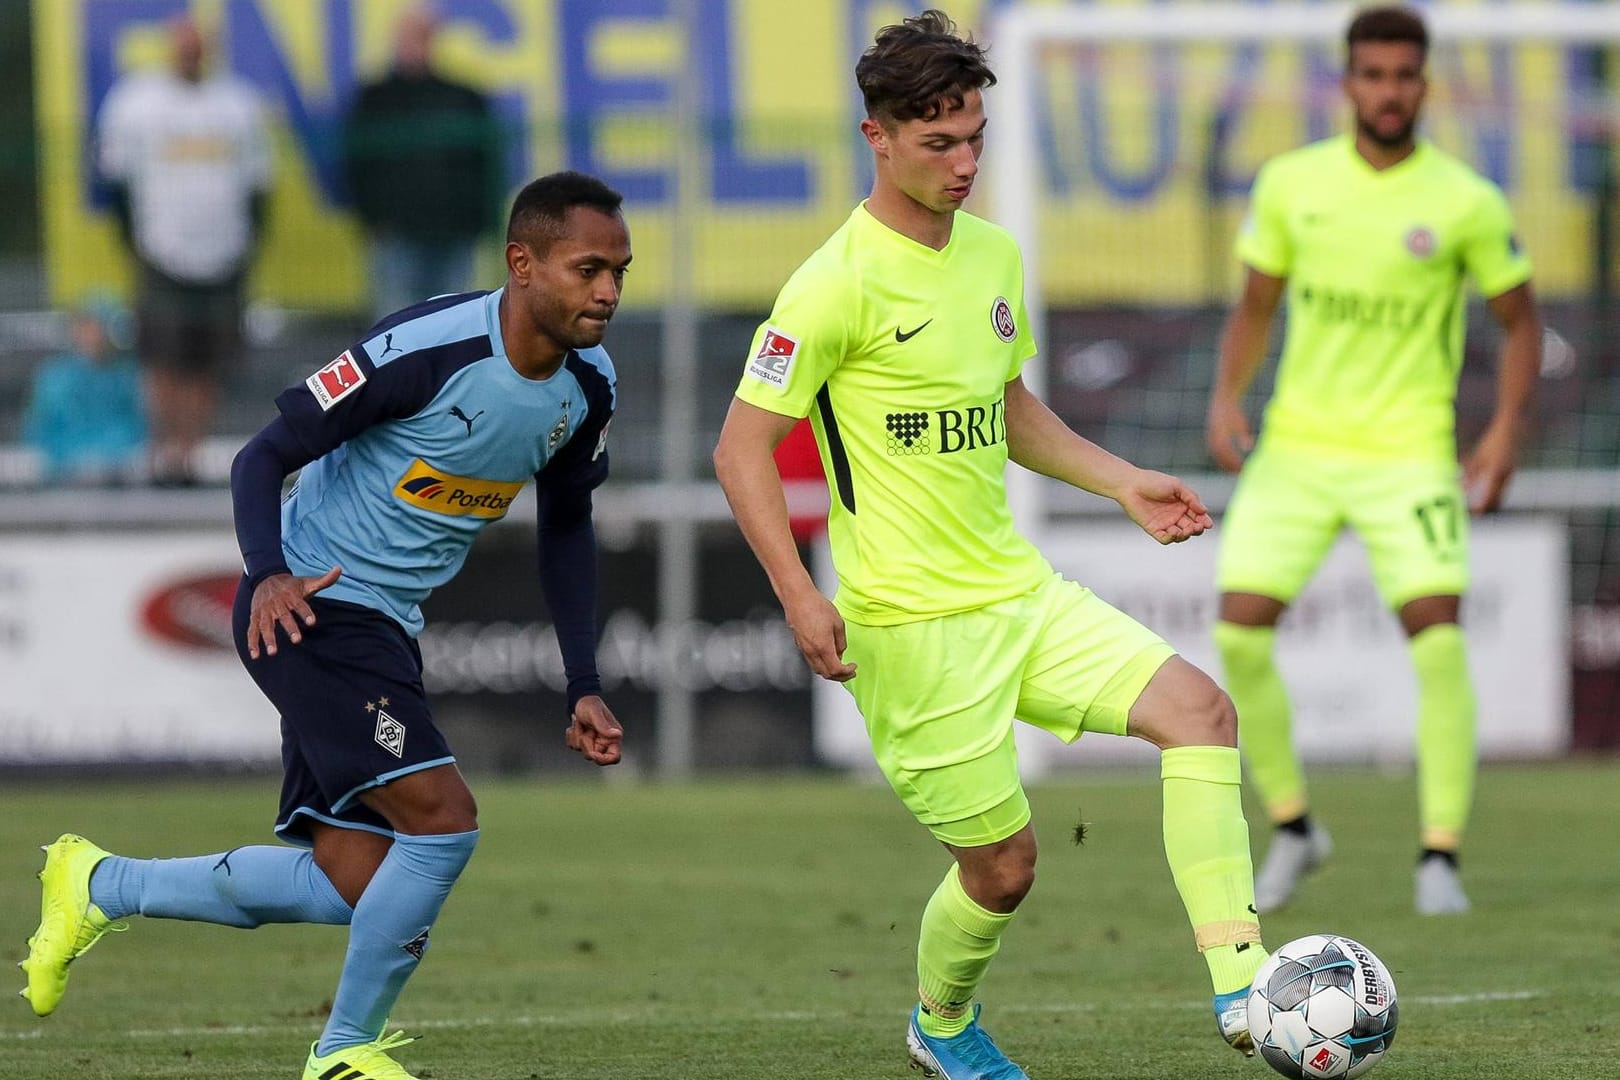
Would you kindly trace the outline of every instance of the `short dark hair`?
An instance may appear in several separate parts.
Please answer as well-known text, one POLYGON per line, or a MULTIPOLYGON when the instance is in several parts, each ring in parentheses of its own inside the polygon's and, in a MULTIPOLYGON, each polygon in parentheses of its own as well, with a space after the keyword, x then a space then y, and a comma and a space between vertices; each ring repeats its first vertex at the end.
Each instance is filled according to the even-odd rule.
POLYGON ((608 214, 620 213, 623 199, 621 194, 596 177, 575 171, 563 171, 543 176, 528 183, 515 198, 508 222, 507 242, 526 243, 540 254, 561 235, 569 209, 579 206, 593 208, 608 214))
POLYGON ((1429 34, 1423 18, 1414 8, 1398 5, 1389 5, 1363 9, 1353 18, 1346 32, 1346 63, 1348 67, 1351 52, 1355 45, 1368 42, 1389 43, 1409 43, 1417 45, 1426 58, 1429 46, 1429 34))
POLYGON ((954 22, 939 9, 929 9, 900 23, 883 27, 857 63, 855 74, 869 117, 896 121, 933 120, 946 110, 961 108, 967 91, 995 85, 996 79, 985 59, 985 50, 968 37, 958 36, 954 22))

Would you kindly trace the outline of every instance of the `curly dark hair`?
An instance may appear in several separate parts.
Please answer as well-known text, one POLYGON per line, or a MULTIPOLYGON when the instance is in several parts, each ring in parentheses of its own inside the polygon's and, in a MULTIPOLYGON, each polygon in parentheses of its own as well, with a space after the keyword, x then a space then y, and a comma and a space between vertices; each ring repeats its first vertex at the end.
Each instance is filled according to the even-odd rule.
POLYGON ((995 85, 996 79, 985 59, 985 50, 968 37, 958 35, 954 22, 941 10, 929 9, 900 23, 883 27, 858 61, 855 72, 869 118, 899 122, 917 119, 933 120, 943 112, 962 107, 967 91, 995 85))
POLYGON ((1423 18, 1414 8, 1398 5, 1365 8, 1355 15, 1346 31, 1346 63, 1354 46, 1361 43, 1409 43, 1417 45, 1426 58, 1429 45, 1429 35, 1423 18))

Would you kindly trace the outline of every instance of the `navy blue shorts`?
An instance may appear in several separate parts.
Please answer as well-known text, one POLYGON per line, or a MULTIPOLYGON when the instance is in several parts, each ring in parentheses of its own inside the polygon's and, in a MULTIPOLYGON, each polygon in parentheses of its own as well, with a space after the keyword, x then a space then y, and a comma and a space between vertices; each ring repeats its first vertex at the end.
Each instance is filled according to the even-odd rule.
POLYGON ((251 595, 243 577, 233 609, 233 638, 246 670, 280 713, 284 777, 275 832, 288 842, 309 844, 311 821, 393 835, 390 824, 356 797, 362 792, 416 771, 454 762, 445 739, 434 724, 422 681, 422 660, 417 644, 396 621, 376 610, 351 603, 310 598, 317 624, 304 629, 302 643, 293 645, 278 633, 278 653, 250 659, 245 646, 251 595))

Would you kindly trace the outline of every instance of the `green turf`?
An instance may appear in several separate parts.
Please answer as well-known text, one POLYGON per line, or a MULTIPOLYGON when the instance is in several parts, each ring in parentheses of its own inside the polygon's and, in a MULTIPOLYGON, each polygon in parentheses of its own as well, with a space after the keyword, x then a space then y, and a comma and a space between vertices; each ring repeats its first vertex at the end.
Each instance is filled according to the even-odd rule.
MULTIPOLYGON (((425 1037, 399 1056, 421 1076, 445 1080, 906 1077, 902 1033, 912 993, 915 922, 945 865, 942 854, 885 790, 828 779, 766 778, 691 786, 479 782, 484 841, 434 933, 433 949, 398 1008, 395 1022, 425 1037)), ((1611 764, 1486 770, 1464 869, 1477 911, 1464 919, 1421 919, 1410 912, 1414 797, 1408 778, 1367 773, 1313 776, 1317 802, 1339 854, 1265 930, 1273 944, 1317 930, 1346 933, 1367 943, 1393 968, 1403 1003, 1398 1041, 1374 1075, 1390 1080, 1620 1077, 1620 769, 1611 764)), ((1157 781, 1136 770, 1083 776, 1032 792, 1043 851, 1039 880, 985 984, 987 1026, 1036 1080, 1275 1075, 1220 1044, 1208 1011, 1208 984, 1161 854, 1157 781), (1080 816, 1092 824, 1084 848, 1068 841, 1080 816)), ((75 966, 71 988, 57 1015, 39 1022, 19 997, 0 1013, 0 1079, 176 1078, 294 1080, 330 995, 345 939, 341 928, 269 927, 252 932, 138 919, 75 966)), ((37 845, 70 828, 129 855, 190 855, 265 840, 273 780, 218 783, 8 785, 0 818, 0 959, 16 962, 37 915, 37 845)))

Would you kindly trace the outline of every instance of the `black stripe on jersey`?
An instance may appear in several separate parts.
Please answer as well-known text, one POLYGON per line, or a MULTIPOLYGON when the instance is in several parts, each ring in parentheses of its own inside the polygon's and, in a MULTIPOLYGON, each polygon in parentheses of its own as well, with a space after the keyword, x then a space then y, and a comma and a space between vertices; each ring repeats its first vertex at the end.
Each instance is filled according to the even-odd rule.
MULTIPOLYGON (((588 515, 590 508, 589 494, 607 478, 609 467, 609 454, 605 447, 597 454, 603 429, 613 416, 614 386, 603 372, 571 350, 565 357, 565 367, 575 377, 586 399, 587 414, 573 435, 536 474, 537 488, 543 502, 554 499, 575 504, 583 497, 582 511, 588 515)), ((563 513, 564 518, 578 515, 563 513)))
POLYGON ((304 382, 285 389, 275 402, 301 444, 316 458, 378 423, 411 417, 427 406, 450 378, 460 370, 492 355, 492 342, 486 334, 415 349, 380 366, 372 363, 358 343, 349 350, 368 375, 365 387, 324 411, 304 382))
POLYGON ((438 296, 411 305, 384 317, 362 334, 360 340, 369 340, 376 335, 392 329, 408 321, 452 307, 471 299, 488 295, 491 290, 479 290, 470 292, 438 296))
POLYGON ((840 500, 849 513, 856 513, 855 499, 848 456, 842 441, 827 385, 823 384, 816 397, 828 447, 840 500))

